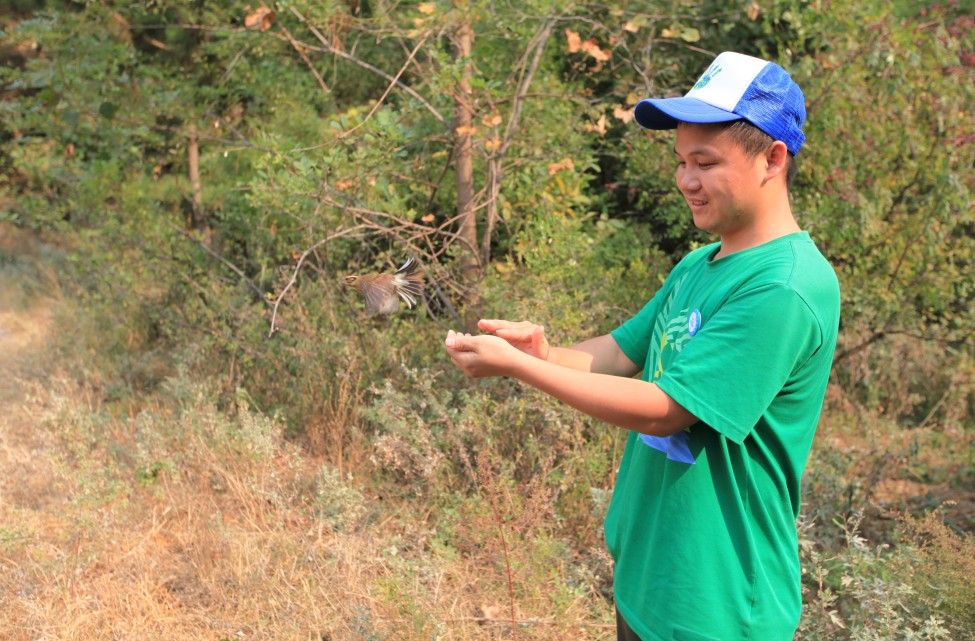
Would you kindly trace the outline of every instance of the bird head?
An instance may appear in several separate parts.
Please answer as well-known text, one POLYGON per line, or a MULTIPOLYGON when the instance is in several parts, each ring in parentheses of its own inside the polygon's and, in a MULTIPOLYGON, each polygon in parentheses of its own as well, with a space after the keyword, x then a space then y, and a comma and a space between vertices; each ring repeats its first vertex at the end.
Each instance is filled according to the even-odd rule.
POLYGON ((360 289, 359 276, 355 275, 348 275, 343 278, 344 284, 349 287, 355 289, 360 289))

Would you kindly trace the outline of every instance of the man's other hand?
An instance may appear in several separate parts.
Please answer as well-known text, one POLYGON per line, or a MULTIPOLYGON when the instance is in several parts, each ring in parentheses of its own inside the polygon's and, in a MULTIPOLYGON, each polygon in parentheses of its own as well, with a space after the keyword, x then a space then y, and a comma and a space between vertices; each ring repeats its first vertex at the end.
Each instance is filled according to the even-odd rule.
POLYGON ((511 345, 522 352, 543 360, 549 360, 550 346, 544 334, 544 327, 527 321, 514 322, 496 319, 483 319, 478 322, 478 328, 491 333, 505 340, 511 345))

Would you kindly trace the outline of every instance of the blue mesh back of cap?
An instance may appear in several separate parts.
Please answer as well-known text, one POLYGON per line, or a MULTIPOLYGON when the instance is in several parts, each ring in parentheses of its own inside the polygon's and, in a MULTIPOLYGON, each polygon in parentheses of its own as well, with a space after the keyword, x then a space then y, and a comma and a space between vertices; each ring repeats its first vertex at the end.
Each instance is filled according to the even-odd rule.
POLYGON ((773 63, 766 66, 753 80, 734 109, 734 113, 747 120, 772 137, 785 143, 790 152, 794 154, 798 152, 805 139, 801 128, 805 121, 806 113, 803 95, 799 87, 781 67, 773 63))

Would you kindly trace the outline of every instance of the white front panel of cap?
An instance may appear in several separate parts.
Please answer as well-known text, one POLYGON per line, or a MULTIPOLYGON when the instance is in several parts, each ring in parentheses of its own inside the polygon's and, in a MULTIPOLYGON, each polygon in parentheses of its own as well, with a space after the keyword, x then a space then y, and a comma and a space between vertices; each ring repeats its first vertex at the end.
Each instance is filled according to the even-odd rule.
POLYGON ((750 84, 768 63, 764 60, 732 52, 726 52, 719 55, 686 95, 727 111, 732 112, 750 84))

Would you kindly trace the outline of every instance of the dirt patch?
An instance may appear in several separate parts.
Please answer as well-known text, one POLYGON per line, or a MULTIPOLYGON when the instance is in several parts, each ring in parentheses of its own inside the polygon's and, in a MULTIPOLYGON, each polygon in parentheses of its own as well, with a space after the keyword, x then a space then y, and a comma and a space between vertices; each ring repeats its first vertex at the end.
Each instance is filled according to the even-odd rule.
POLYGON ((45 447, 45 432, 39 428, 26 403, 29 387, 27 377, 33 374, 33 366, 46 340, 48 323, 46 310, 36 309, 18 312, 0 311, 0 411, 0 495, 15 506, 36 510, 49 500, 53 492, 51 463, 45 447))
POLYGON ((52 298, 37 295, 36 290, 29 298, 25 293, 25 286, 38 284, 35 258, 38 241, 29 234, 6 225, 0 225, 0 498, 14 508, 36 510, 49 501, 55 491, 52 482, 54 475, 50 454, 50 432, 41 429, 29 403, 32 395, 45 384, 43 371, 52 324, 52 298))
MULTIPOLYGON (((40 348, 45 344, 50 323, 50 315, 46 306, 25 310, 5 310, 0 307, 0 360, 2 375, 0 379, 0 401, 14 400, 19 396, 21 383, 20 378, 38 360, 40 348)), ((3 300, 4 287, 0 279, 0 300, 3 300)))

